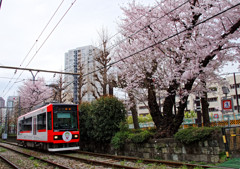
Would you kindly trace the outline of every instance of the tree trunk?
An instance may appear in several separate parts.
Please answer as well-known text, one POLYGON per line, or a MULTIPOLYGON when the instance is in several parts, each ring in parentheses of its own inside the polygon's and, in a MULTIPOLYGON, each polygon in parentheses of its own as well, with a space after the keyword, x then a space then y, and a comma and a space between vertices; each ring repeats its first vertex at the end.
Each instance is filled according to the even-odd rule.
POLYGON ((204 96, 202 97, 201 98, 202 111, 203 121, 203 125, 206 127, 210 127, 210 121, 208 107, 209 109, 209 104, 207 100, 207 92, 204 92, 204 96))
POLYGON ((162 117, 161 113, 159 109, 159 105, 158 105, 156 97, 156 93, 154 89, 154 86, 151 82, 148 88, 148 104, 153 121, 157 129, 159 129, 161 126, 161 121, 162 117))
MULTIPOLYGON (((171 137, 177 132, 179 128, 183 121, 184 115, 184 111, 187 106, 187 100, 189 95, 185 95, 180 97, 180 100, 177 109, 178 110, 176 115, 173 114, 173 108, 175 101, 175 96, 176 96, 175 92, 179 85, 179 84, 173 82, 172 84, 167 91, 168 92, 168 96, 165 98, 163 111, 163 115, 160 114, 160 117, 156 117, 154 118, 159 118, 159 124, 157 126, 156 122, 158 119, 154 120, 154 122, 157 128, 157 132, 158 131, 155 136, 156 138, 171 137)), ((185 86, 184 90, 190 91, 194 82, 196 78, 193 78, 186 83, 185 86)), ((150 112, 155 109, 150 108, 150 112)))
POLYGON ((135 100, 133 94, 130 92, 128 93, 131 103, 134 105, 130 107, 131 113, 132 111, 132 115, 133 121, 134 129, 140 129, 139 123, 138 120, 138 114, 135 100))

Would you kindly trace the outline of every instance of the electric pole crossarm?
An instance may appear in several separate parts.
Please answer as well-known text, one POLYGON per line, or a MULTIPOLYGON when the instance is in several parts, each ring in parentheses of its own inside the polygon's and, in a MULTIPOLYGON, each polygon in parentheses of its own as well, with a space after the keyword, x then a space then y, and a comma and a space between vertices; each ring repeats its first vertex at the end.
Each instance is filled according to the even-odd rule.
POLYGON ((76 75, 81 75, 78 73, 65 72, 55 71, 48 70, 34 69, 26 68, 16 67, 4 66, 0 66, 0 68, 7 69, 12 69, 23 70, 34 71, 41 72, 54 73, 61 74, 76 75))

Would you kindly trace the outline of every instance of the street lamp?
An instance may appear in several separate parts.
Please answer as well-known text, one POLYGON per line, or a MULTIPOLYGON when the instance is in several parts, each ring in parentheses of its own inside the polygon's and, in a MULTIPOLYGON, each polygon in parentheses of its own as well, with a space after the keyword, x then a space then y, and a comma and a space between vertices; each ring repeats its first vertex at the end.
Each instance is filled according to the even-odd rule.
MULTIPOLYGON (((227 95, 230 91, 228 87, 224 86, 222 88, 223 94, 225 94, 225 99, 227 99, 227 95)), ((227 112, 228 123, 228 127, 230 127, 230 118, 228 113, 227 112)), ((222 112, 223 114, 223 109, 222 112)))
POLYGON ((230 91, 228 87, 224 86, 222 88, 223 94, 225 94, 226 99, 227 97, 227 95, 230 91))

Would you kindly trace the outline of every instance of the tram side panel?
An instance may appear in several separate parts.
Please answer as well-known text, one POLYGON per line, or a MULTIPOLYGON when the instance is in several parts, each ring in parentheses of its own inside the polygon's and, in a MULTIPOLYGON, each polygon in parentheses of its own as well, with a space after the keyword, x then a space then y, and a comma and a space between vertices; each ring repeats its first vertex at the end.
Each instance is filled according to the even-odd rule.
POLYGON ((36 111, 29 113, 18 118, 18 127, 17 140, 26 141, 39 141, 46 142, 48 138, 47 135, 47 126, 46 128, 47 121, 46 108, 44 109, 36 110, 36 111))

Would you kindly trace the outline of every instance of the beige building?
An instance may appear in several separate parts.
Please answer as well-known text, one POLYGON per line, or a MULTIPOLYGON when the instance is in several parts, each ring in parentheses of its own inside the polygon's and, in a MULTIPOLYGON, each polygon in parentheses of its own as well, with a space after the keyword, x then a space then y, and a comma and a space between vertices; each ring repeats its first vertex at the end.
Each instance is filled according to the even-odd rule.
MULTIPOLYGON (((210 117, 214 118, 222 118, 225 113, 222 113, 222 104, 221 102, 222 100, 226 95, 224 94, 222 89, 223 85, 217 84, 212 85, 210 86, 211 92, 208 92, 208 93, 209 113, 210 117)), ((234 113, 236 114, 238 113, 237 104, 237 96, 235 95, 238 95, 239 105, 240 103, 240 75, 236 75, 235 82, 234 81, 234 75, 232 74, 226 77, 225 76, 226 83, 225 87, 228 87, 229 90, 229 94, 228 92, 227 96, 228 98, 232 98, 234 107, 234 113), (236 90, 235 87, 235 85, 236 86, 236 90)), ((147 102, 144 104, 140 102, 137 104, 138 114, 140 115, 146 116, 149 112, 147 104, 147 102)), ((195 104, 195 100, 196 96, 192 94, 188 97, 187 110, 193 110, 193 112, 196 108, 195 104)), ((164 98, 162 98, 158 100, 160 100, 161 104, 163 104, 164 98)), ((233 112, 228 112, 228 114, 233 114, 233 112)), ((161 109, 162 111, 162 106, 161 109)))

